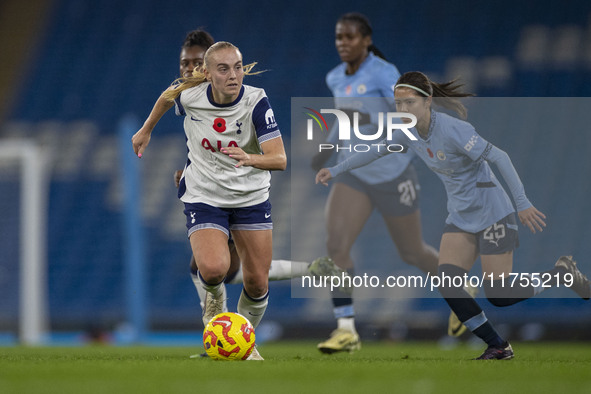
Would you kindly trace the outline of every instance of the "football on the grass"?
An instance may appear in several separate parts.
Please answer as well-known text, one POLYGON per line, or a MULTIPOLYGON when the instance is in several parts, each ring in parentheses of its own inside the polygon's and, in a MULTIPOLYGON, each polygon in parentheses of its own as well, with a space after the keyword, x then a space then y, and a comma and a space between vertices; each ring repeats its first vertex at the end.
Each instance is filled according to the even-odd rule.
POLYGON ((215 360, 246 360, 251 353, 255 345, 255 334, 254 329, 250 322, 240 314, 228 312, 224 312, 219 314, 212 318, 204 329, 203 338, 203 342, 205 350, 209 357, 215 360))

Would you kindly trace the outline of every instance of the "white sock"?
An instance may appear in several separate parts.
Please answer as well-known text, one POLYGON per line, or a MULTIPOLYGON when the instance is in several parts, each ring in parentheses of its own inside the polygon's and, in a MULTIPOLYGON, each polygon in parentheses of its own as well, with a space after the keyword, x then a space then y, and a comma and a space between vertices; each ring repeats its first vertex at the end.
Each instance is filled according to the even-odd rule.
MULTIPOLYGON (((300 277, 308 273, 308 268, 310 264, 306 262, 283 260, 272 260, 269 272, 269 280, 272 281, 284 280, 292 278, 300 277)), ((243 283, 243 276, 241 266, 236 274, 228 283, 231 284, 236 284, 243 283)))
POLYGON ((199 278, 202 288, 206 291, 210 293, 215 297, 220 297, 225 291, 224 281, 222 280, 220 283, 212 285, 213 284, 208 284, 203 278, 199 272, 198 274, 199 278))
POLYGON ((343 329, 351 332, 356 333, 354 317, 343 317, 337 319, 337 328, 339 329, 343 329))
POLYGON ((201 309, 203 309, 204 305, 205 295, 206 297, 206 292, 204 288, 202 286, 201 281, 198 275, 191 271, 190 275, 193 283, 197 291, 200 302, 201 309))
POLYGON ((250 321, 254 328, 258 326, 264 314, 268 304, 268 291, 262 298, 254 299, 247 295, 244 288, 240 296, 237 308, 237 312, 245 317, 250 321))
POLYGON ((283 260, 272 260, 270 269, 269 274, 269 280, 274 281, 279 280, 283 280, 293 278, 300 277, 308 273, 308 268, 310 264, 306 262, 283 260))
MULTIPOLYGON (((200 304, 203 310, 205 297, 207 292, 211 293, 215 298, 223 297, 223 307, 222 312, 228 312, 227 303, 226 290, 224 281, 214 285, 207 284, 203 279, 199 273, 197 273, 199 286, 198 288, 196 284, 197 289, 200 299, 200 304)), ((192 275, 193 278, 193 272, 192 275)))

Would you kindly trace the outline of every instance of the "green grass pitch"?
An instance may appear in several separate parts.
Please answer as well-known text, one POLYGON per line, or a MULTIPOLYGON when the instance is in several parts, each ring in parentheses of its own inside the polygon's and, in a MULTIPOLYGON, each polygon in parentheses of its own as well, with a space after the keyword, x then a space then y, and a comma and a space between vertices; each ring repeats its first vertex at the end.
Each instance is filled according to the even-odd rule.
POLYGON ((325 355, 319 353, 312 342, 279 342, 262 344, 259 349, 266 361, 260 362, 224 362, 207 359, 190 359, 189 354, 201 351, 198 347, 126 347, 104 346, 69 347, 8 347, 0 348, 0 393, 78 393, 82 394, 105 393, 113 394, 120 393, 311 393, 495 393, 591 393, 591 343, 512 343, 517 357, 508 361, 474 361, 470 359, 480 354, 481 350, 462 345, 451 350, 444 350, 431 342, 405 343, 364 343, 361 352, 325 355))

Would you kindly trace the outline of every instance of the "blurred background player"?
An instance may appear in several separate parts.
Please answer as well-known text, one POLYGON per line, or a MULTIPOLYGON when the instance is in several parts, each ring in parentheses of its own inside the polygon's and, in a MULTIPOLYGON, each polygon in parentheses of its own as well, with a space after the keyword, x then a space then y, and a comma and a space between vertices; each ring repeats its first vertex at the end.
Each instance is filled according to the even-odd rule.
MULTIPOLYGON (((332 260, 339 267, 354 276, 354 263, 351 257, 351 248, 375 207, 379 211, 403 261, 433 275, 437 272, 438 252, 423 241, 419 205, 419 185, 415 169, 411 162, 413 154, 386 156, 366 166, 340 175, 331 186, 325 210, 327 238, 326 245, 329 258, 322 258, 315 261, 311 268, 314 274, 324 275, 323 266, 332 260)), ((368 109, 365 101, 359 101, 364 107, 347 107, 347 101, 341 101, 336 107, 346 112, 359 112, 359 127, 361 132, 374 133, 378 126, 372 123, 370 113, 376 115, 380 112, 387 112, 393 109, 392 97, 393 87, 400 74, 394 65, 386 61, 381 53, 372 43, 372 28, 367 17, 358 13, 349 13, 341 16, 336 23, 335 45, 342 62, 327 74, 326 82, 335 98, 362 97, 386 98, 374 107, 368 109)), ((360 348, 360 339, 355 326, 353 300, 350 292, 335 291, 331 294, 337 326, 328 340, 318 344, 318 349, 325 353, 356 350, 360 348)), ((312 168, 319 170, 330 157, 333 151, 324 150, 312 159, 312 168)), ((337 144, 337 128, 335 124, 326 142, 337 144)), ((344 161, 350 152, 340 151, 337 157, 338 162, 344 161)))
MULTIPOLYGON (((183 116, 188 152, 188 159, 179 188, 179 198, 184 202, 190 243, 199 271, 199 278, 206 293, 204 319, 208 321, 223 310, 223 303, 226 297, 223 283, 230 266, 228 239, 231 232, 242 262, 244 283, 237 308, 237 312, 248 318, 255 329, 260 322, 268 305, 268 277, 272 253, 272 224, 269 191, 272 170, 285 170, 287 162, 283 141, 264 90, 243 84, 244 75, 248 75, 254 64, 244 66, 240 50, 229 42, 218 42, 205 51, 203 73, 198 72, 170 87, 159 97, 144 124, 132 138, 133 151, 141 158, 149 143, 153 129, 164 114, 174 106, 178 115, 183 116)), ((263 360, 256 348, 248 359, 263 360)))
MULTIPOLYGON (((421 72, 408 72, 401 76, 396 85, 394 94, 397 110, 413 114, 417 120, 416 127, 410 129, 417 141, 412 141, 402 133, 395 133, 390 143, 403 145, 411 149, 434 171, 444 184, 448 201, 448 215, 441 239, 438 270, 440 277, 452 279, 441 283, 439 290, 448 304, 465 326, 489 346, 477 359, 512 359, 514 355, 512 347, 494 328, 475 299, 468 294, 462 286, 452 285, 462 281, 480 256, 484 281, 483 286, 488 300, 495 306, 509 306, 534 296, 551 286, 567 286, 585 300, 591 297, 590 281, 579 270, 571 256, 560 256, 553 269, 542 273, 520 274, 528 280, 512 281, 513 251, 518 245, 518 230, 514 208, 509 197, 492 171, 489 163, 495 164, 509 188, 521 223, 535 233, 546 226, 544 214, 536 209, 526 196, 523 185, 509 157, 506 153, 482 138, 470 123, 431 109, 434 101, 466 118, 466 109, 457 98, 473 95, 461 92, 456 81, 440 84, 431 81, 421 72), (434 158, 429 152, 437 152, 434 158)), ((386 149, 381 152, 374 150, 365 154, 354 155, 333 167, 319 171, 315 180, 324 184, 330 179, 345 171, 360 167, 389 153, 386 149)))
MULTIPOLYGON (((182 45, 180 55, 179 66, 180 76, 186 78, 192 77, 194 69, 199 69, 203 66, 205 53, 215 42, 212 36, 206 31, 199 28, 188 33, 182 45)), ((308 273, 309 262, 303 262, 284 260, 272 260, 269 275, 270 281, 288 279, 301 276, 308 273)), ((239 284, 243 283, 243 276, 239 256, 231 236, 229 236, 228 245, 230 253, 230 267, 224 282, 221 286, 225 287, 225 283, 234 284, 239 284)), ((190 275, 200 299, 200 304, 203 311, 206 292, 201 285, 199 278, 198 268, 193 255, 191 256, 190 267, 190 275)), ((178 188, 183 174, 183 170, 177 170, 174 175, 175 186, 178 188)), ((334 266, 329 264, 325 269, 329 272, 341 273, 334 266)), ((226 303, 224 299, 223 311, 227 311, 226 303)), ((208 322, 204 319, 203 323, 205 326, 208 322)))

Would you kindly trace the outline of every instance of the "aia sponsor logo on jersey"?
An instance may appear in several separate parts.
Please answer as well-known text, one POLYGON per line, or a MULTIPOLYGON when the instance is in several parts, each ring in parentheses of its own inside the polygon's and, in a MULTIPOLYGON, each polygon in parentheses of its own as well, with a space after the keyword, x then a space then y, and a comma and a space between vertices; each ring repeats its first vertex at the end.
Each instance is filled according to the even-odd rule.
MULTIPOLYGON (((207 138, 203 138, 201 142, 202 147, 205 149, 215 153, 221 151, 222 148, 224 148, 221 141, 214 141, 215 143, 210 142, 207 138)), ((238 146, 237 142, 232 140, 232 142, 231 140, 227 146, 228 147, 238 147, 238 146)))

